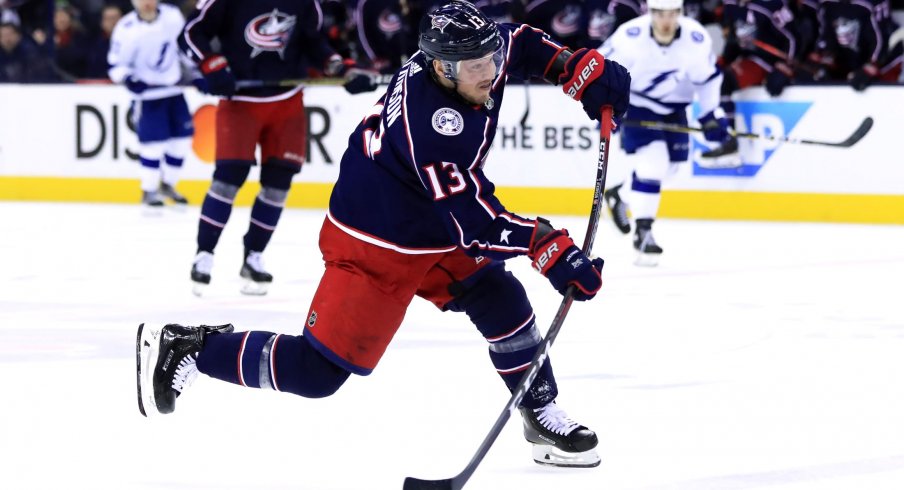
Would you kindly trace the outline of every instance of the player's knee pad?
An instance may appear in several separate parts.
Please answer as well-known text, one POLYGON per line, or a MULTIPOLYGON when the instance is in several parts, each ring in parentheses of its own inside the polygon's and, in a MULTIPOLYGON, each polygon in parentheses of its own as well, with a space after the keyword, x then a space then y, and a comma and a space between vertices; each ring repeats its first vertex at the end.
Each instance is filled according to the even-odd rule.
POLYGON ((280 189, 272 187, 264 186, 261 189, 258 197, 271 206, 282 208, 284 205, 288 194, 288 190, 280 189))
POLYGON ((656 140, 640 148, 630 157, 634 162, 634 174, 638 180, 645 181, 661 182, 666 176, 668 172, 670 163, 670 156, 666 142, 660 140, 656 140))
POLYGON ((139 154, 142 166, 150 166, 157 167, 164 154, 166 147, 166 142, 160 141, 158 142, 140 143, 139 154))
POLYGON ((262 187, 268 187, 287 191, 290 189, 293 177, 299 172, 299 168, 282 165, 271 165, 263 165, 261 169, 260 182, 262 187))
POLYGON ((178 138, 170 139, 167 144, 166 153, 167 157, 172 157, 179 160, 180 164, 190 150, 192 142, 192 138, 188 137, 178 138))
POLYGON ((219 182, 229 184, 238 188, 242 186, 246 180, 250 172, 250 165, 228 164, 230 165, 217 165, 214 171, 213 176, 214 182, 219 181, 219 182))
POLYGON ((217 180, 213 180, 211 184, 209 192, 230 201, 234 200, 240 188, 241 187, 217 180))

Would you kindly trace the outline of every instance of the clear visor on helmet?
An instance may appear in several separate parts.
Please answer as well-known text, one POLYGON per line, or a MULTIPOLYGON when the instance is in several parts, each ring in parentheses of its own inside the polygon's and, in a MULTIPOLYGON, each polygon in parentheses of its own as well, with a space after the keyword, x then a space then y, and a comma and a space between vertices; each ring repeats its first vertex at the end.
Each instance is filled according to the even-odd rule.
POLYGON ((501 72, 504 61, 504 54, 501 46, 496 51, 492 53, 480 58, 457 61, 442 61, 445 71, 445 77, 451 80, 467 84, 479 83, 487 81, 493 81, 501 72))

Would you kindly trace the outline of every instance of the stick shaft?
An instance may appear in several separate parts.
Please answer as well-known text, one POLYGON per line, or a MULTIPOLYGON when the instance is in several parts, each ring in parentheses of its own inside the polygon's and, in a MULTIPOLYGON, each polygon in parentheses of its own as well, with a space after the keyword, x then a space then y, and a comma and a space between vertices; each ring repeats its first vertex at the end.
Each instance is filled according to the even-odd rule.
MULTIPOLYGON (((560 330, 574 299, 575 286, 571 285, 567 290, 545 338, 504 409, 470 461, 463 471, 451 479, 434 481, 414 479, 410 477, 405 479, 404 490, 411 490, 438 488, 460 490, 469 479, 486 455, 513 413, 518 407, 538 374, 541 367, 548 357, 548 353, 560 330)), ((598 163, 594 192, 587 232, 585 236, 582 249, 585 254, 590 254, 595 238, 602 206, 602 198, 608 167, 609 144, 612 127, 612 108, 607 106, 602 109, 598 163)))

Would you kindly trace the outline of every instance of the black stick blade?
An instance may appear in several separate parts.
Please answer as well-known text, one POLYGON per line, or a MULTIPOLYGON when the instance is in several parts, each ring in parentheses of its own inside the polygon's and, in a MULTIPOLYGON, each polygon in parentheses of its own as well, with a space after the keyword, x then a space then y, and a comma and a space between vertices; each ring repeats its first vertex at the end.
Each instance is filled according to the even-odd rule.
POLYGON ((851 147, 859 141, 869 132, 872 127, 874 122, 872 117, 867 117, 849 138, 840 144, 840 146, 847 147, 851 147))
POLYGON ((403 487, 403 490, 458 490, 462 487, 457 487, 453 486, 453 479, 433 480, 423 480, 411 477, 406 477, 403 487))

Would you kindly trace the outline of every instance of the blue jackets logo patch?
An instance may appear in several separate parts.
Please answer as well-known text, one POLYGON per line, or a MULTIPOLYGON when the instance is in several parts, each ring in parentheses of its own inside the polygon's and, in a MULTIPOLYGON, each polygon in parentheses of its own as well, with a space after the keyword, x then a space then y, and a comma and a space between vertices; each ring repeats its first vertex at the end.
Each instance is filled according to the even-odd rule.
POLYGON ((432 118, 434 129, 439 133, 446 136, 454 136, 460 134, 463 129, 463 118, 459 112, 450 108, 441 108, 435 112, 432 118))
MULTIPOLYGON (((752 133, 782 137, 788 136, 811 106, 812 102, 737 101, 736 106, 736 130, 740 133, 752 133)), ((699 165, 699 154, 712 147, 712 143, 706 142, 702 134, 696 133, 692 140, 692 154, 693 174, 697 176, 716 176, 749 177, 755 176, 781 144, 781 142, 763 139, 739 138, 739 142, 742 165, 736 168, 704 168, 699 165)), ((694 117, 700 117, 698 105, 694 103, 693 110, 694 117)))
POLYGON ((288 40, 296 23, 296 16, 291 16, 274 9, 272 12, 255 17, 246 25, 244 33, 245 40, 252 48, 251 58, 255 58, 259 54, 266 51, 277 52, 283 59, 288 40))

